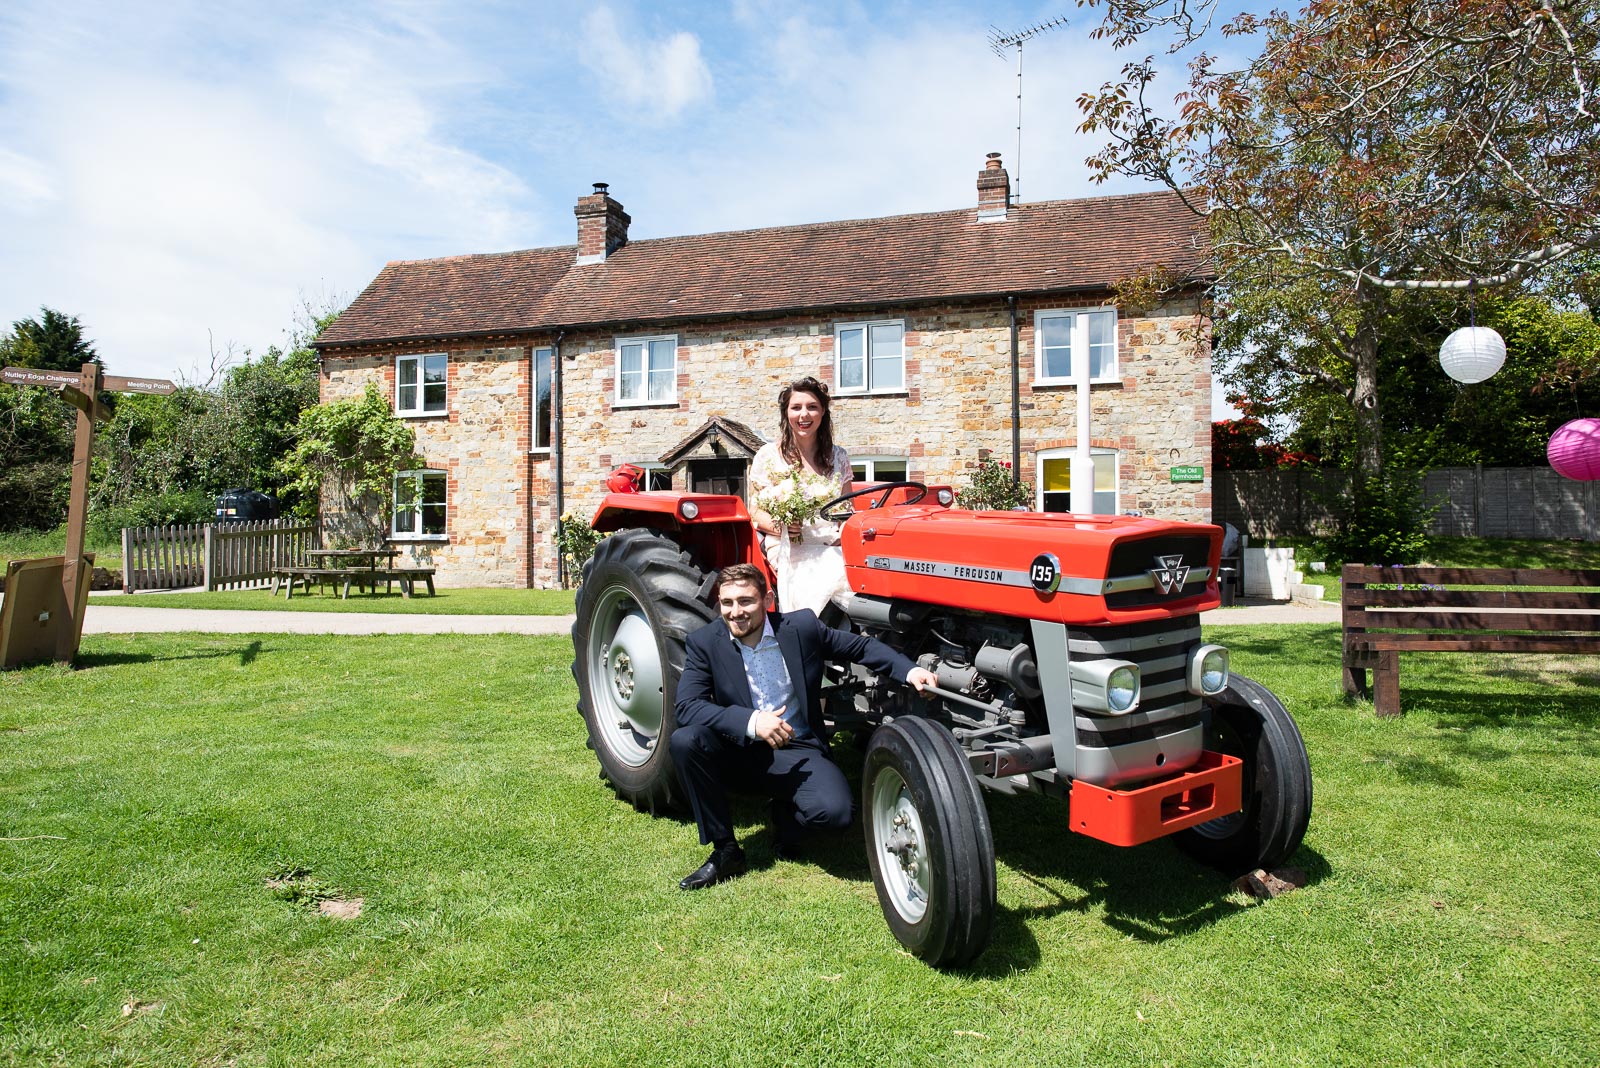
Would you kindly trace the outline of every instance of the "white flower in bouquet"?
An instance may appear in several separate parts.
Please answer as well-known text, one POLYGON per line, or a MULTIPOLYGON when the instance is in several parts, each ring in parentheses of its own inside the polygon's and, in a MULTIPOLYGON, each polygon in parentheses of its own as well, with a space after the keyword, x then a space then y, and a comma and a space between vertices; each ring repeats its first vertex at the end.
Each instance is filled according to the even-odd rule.
POLYGON ((796 523, 806 524, 817 517, 823 505, 837 496, 837 486, 831 479, 800 469, 795 469, 772 486, 756 493, 756 504, 770 514, 776 523, 783 527, 796 523))

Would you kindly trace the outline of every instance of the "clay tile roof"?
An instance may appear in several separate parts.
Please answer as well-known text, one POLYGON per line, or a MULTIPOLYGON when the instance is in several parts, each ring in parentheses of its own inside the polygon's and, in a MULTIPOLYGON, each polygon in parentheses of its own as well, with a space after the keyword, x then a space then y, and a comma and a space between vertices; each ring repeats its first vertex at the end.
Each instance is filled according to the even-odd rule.
POLYGON ((766 443, 766 439, 746 424, 721 416, 713 416, 661 456, 659 462, 671 467, 675 465, 692 451, 714 427, 722 434, 730 438, 752 456, 766 443))
POLYGON ((1204 224, 1169 191, 1012 205, 1004 221, 978 222, 976 207, 962 210, 632 241, 598 264, 576 265, 574 245, 491 255, 390 263, 318 341, 318 348, 419 339, 444 339, 603 325, 788 313, 817 308, 846 309, 1027 293, 1107 289, 1120 280, 1158 266, 1186 277, 1203 269, 1204 224))

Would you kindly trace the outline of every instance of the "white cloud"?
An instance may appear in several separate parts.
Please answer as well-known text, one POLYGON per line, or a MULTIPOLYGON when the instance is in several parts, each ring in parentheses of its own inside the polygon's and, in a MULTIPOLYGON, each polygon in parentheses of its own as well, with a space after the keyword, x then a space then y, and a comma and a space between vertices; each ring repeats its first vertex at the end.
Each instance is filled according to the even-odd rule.
MULTIPOLYGON (((699 151, 669 144, 658 149, 664 158, 643 168, 653 179, 644 196, 630 190, 624 198, 640 235, 748 227, 976 206, 976 178, 987 152, 998 151, 1017 182, 1015 64, 993 56, 979 20, 928 17, 896 27, 892 34, 818 18, 814 10, 746 6, 738 22, 753 37, 742 59, 736 91, 749 102, 699 138, 699 151)), ((1032 42, 1025 63, 1022 193, 1028 201, 1131 191, 1143 185, 1092 186, 1082 162, 1097 146, 1078 132, 1077 94, 1114 76, 1121 60, 1079 30, 1032 42)))
POLYGON ((37 161, 14 151, 0 148, 0 200, 9 201, 14 210, 28 210, 42 202, 55 200, 58 196, 47 170, 37 161))
POLYGON ((388 259, 501 248, 525 242, 533 195, 513 173, 466 148, 448 128, 475 106, 483 71, 427 29, 427 9, 414 5, 403 25, 373 11, 351 22, 290 10, 276 23, 212 15, 210 6, 149 9, 133 20, 113 9, 24 1, 0 19, 0 142, 28 151, 0 151, 0 225, 8 253, 0 259, 0 319, 10 321, 47 305, 81 317, 113 372, 178 377, 206 368, 212 346, 264 346, 281 340, 306 291, 354 296, 388 259))
POLYGON ((627 34, 610 7, 601 4, 584 17, 580 57, 598 79, 603 92, 628 107, 664 119, 676 118, 687 108, 713 96, 713 79, 701 55, 699 38, 682 30, 654 40, 627 34))

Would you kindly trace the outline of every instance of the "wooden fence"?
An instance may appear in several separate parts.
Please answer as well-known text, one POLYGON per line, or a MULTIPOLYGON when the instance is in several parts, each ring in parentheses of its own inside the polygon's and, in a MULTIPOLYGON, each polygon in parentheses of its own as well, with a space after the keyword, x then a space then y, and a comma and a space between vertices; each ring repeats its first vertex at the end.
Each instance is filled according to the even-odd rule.
POLYGON ((318 547, 317 526, 299 520, 277 520, 212 524, 197 524, 123 529, 123 592, 201 587, 208 591, 257 587, 269 584, 274 567, 304 565, 306 549, 318 547))
MULTIPOLYGON (((1546 468, 1494 468, 1480 467, 1435 469, 1422 477, 1422 498, 1438 506, 1430 525, 1434 535, 1600 541, 1600 483, 1571 481, 1546 468)), ((1215 476, 1213 518, 1217 523, 1227 522, 1257 538, 1324 535, 1332 529, 1332 508, 1338 507, 1349 479, 1347 472, 1309 469, 1276 469, 1248 471, 1218 471, 1215 476)))

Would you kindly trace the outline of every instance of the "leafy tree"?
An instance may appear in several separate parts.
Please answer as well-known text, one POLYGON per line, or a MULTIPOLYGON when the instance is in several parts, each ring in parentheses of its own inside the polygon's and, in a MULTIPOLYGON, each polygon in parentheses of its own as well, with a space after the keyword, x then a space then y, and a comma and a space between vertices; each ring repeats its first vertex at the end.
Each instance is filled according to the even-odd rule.
POLYGON ((0 530, 52 529, 64 520, 68 505, 76 410, 48 391, 35 387, 16 387, 0 384, 0 475, 0 530))
MULTIPOLYGON (((1279 372, 1278 388, 1259 394, 1303 419, 1321 403, 1329 420, 1346 419, 1354 431, 1354 460, 1363 477, 1374 479, 1383 467, 1381 341, 1402 294, 1461 293, 1543 282, 1564 259, 1600 246, 1600 190, 1593 173, 1600 146, 1594 87, 1600 84, 1600 7, 1550 0, 1311 0, 1297 14, 1239 15, 1220 30, 1237 45, 1256 38, 1261 49, 1238 69, 1224 69, 1217 56, 1199 53, 1170 116, 1154 105, 1156 64, 1152 56, 1126 64, 1121 79, 1081 98, 1085 130, 1105 135, 1108 144, 1088 162, 1099 178, 1133 174, 1166 183, 1209 219, 1216 280, 1217 345, 1226 377, 1237 383, 1279 372)), ((1177 53, 1198 47, 1215 13, 1215 0, 1099 0, 1106 17, 1096 33, 1123 47, 1160 37, 1177 53)))
POLYGON ((356 541, 375 542, 387 534, 393 501, 393 476, 398 472, 418 465, 413 428, 394 415, 390 404, 371 382, 360 397, 315 405, 301 412, 295 428, 295 445, 281 465, 288 487, 300 495, 297 514, 315 519, 320 499, 331 505, 324 517, 330 526, 356 541))
POLYGON ((295 503, 287 491, 280 461, 293 449, 295 427, 301 412, 317 403, 320 392, 315 352, 302 344, 285 353, 273 346, 260 359, 230 368, 196 432, 201 444, 216 460, 207 475, 208 488, 218 491, 234 487, 250 487, 274 495, 287 508, 295 503))
MULTIPOLYGON (((1507 364, 1491 381, 1464 386, 1446 377, 1437 360, 1438 339, 1455 327, 1457 310, 1453 301, 1436 294, 1408 294, 1396 299, 1381 323, 1378 374, 1385 392, 1381 431, 1386 465, 1412 470, 1474 464, 1533 467, 1543 464, 1548 438, 1562 422, 1600 410, 1600 329, 1586 313, 1560 310, 1538 296, 1487 296, 1476 305, 1477 322, 1497 329, 1507 340, 1507 364)), ((1293 410, 1295 425, 1286 442, 1290 448, 1315 453, 1342 467, 1354 467, 1357 460, 1357 430, 1352 412, 1339 392, 1291 375, 1264 360, 1244 380, 1252 395, 1275 396, 1277 408, 1293 410)))
MULTIPOLYGON (((49 391, 31 386, 16 387, 0 384, 0 509, 0 530, 51 529, 63 521, 69 503, 76 410, 49 391)), ((77 371, 83 362, 98 361, 91 342, 84 338, 80 320, 43 307, 39 317, 19 320, 0 339, 0 365, 77 371)))
POLYGON ((0 341, 0 356, 6 365, 76 371, 86 362, 101 362, 91 341, 85 337, 80 319, 42 306, 38 319, 27 318, 14 322, 10 333, 0 341))

